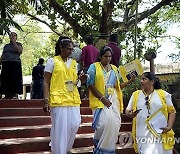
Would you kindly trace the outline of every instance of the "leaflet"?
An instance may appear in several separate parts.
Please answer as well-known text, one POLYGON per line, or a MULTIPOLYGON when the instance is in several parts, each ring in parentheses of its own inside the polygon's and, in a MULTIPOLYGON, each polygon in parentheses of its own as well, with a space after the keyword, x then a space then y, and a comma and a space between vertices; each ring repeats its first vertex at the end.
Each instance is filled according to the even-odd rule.
POLYGON ((156 135, 154 136, 159 136, 163 131, 161 128, 167 127, 167 121, 164 115, 160 110, 159 112, 154 115, 153 117, 148 120, 149 125, 156 135))

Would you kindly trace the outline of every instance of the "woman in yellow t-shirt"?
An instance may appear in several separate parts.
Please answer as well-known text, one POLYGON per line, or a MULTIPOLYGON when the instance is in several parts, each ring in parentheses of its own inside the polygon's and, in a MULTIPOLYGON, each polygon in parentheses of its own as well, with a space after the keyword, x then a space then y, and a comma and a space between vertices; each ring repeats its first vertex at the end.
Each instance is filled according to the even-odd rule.
MULTIPOLYGON (((60 37, 56 44, 55 52, 56 51, 54 58, 48 59, 45 69, 44 80, 44 90, 43 88, 44 96, 44 111, 49 112, 50 107, 51 120, 52 124, 51 131, 51 140, 50 144, 53 154, 66 154, 71 149, 75 139, 75 136, 78 130, 79 126, 81 122, 80 107, 80 103, 81 103, 79 94, 77 88, 78 77, 77 72, 77 65, 76 61, 70 58, 69 57, 74 50, 73 43, 69 38, 65 37, 60 37)), ((80 79, 85 79, 85 75, 81 74, 80 79)))

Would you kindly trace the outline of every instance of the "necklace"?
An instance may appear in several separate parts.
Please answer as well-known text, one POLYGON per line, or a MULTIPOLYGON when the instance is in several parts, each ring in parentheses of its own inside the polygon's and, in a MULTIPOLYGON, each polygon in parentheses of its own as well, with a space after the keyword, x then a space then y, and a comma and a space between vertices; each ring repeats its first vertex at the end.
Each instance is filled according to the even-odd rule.
POLYGON ((146 101, 145 104, 147 106, 147 110, 148 110, 148 116, 147 116, 148 119, 149 115, 151 114, 150 109, 151 109, 150 102, 151 102, 152 97, 154 93, 154 90, 148 96, 145 91, 143 90, 143 92, 145 96, 145 100, 146 101), (150 95, 151 95, 151 96, 150 95), (150 97, 149 96, 150 96, 150 97))
POLYGON ((106 70, 105 68, 100 61, 100 65, 105 72, 109 72, 111 69, 111 67, 108 63, 106 70))

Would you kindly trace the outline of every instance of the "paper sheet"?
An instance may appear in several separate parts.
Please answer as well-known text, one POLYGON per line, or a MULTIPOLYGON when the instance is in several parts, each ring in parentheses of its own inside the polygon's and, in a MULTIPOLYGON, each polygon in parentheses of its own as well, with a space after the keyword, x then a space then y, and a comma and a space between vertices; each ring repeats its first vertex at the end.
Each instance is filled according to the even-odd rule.
POLYGON ((167 121, 163 113, 161 111, 157 113, 153 118, 149 120, 149 124, 154 130, 157 134, 161 134, 163 130, 159 128, 162 128, 167 127, 167 121))
POLYGON ((119 71, 122 78, 124 82, 127 82, 131 77, 131 73, 134 73, 136 76, 141 75, 142 75, 143 71, 144 72, 143 68, 139 59, 136 59, 124 65, 119 67, 119 71))

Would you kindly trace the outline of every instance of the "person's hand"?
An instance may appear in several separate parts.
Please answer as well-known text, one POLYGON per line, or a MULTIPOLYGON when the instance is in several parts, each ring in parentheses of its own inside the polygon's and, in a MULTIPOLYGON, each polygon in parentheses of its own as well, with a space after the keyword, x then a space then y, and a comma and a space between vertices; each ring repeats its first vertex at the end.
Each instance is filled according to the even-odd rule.
POLYGON ((126 115, 131 118, 133 118, 137 116, 137 115, 141 110, 142 109, 138 110, 135 110, 137 111, 133 112, 133 108, 132 110, 126 110, 126 115))
POLYGON ((130 74, 131 79, 129 81, 128 79, 128 84, 132 83, 135 79, 136 75, 133 73, 130 74))
POLYGON ((79 78, 81 81, 81 83, 85 83, 88 77, 88 74, 84 74, 84 72, 82 72, 81 74, 80 72, 79 78))
POLYGON ((161 133, 165 133, 171 130, 173 128, 169 127, 165 127, 163 128, 159 128, 163 130, 163 132, 161 133))
POLYGON ((112 104, 109 100, 110 99, 106 99, 104 96, 102 99, 103 100, 101 100, 104 105, 107 106, 108 109, 112 104))
POLYGON ((44 112, 48 113, 49 114, 50 113, 48 101, 47 99, 44 99, 44 104, 43 108, 44 112))

